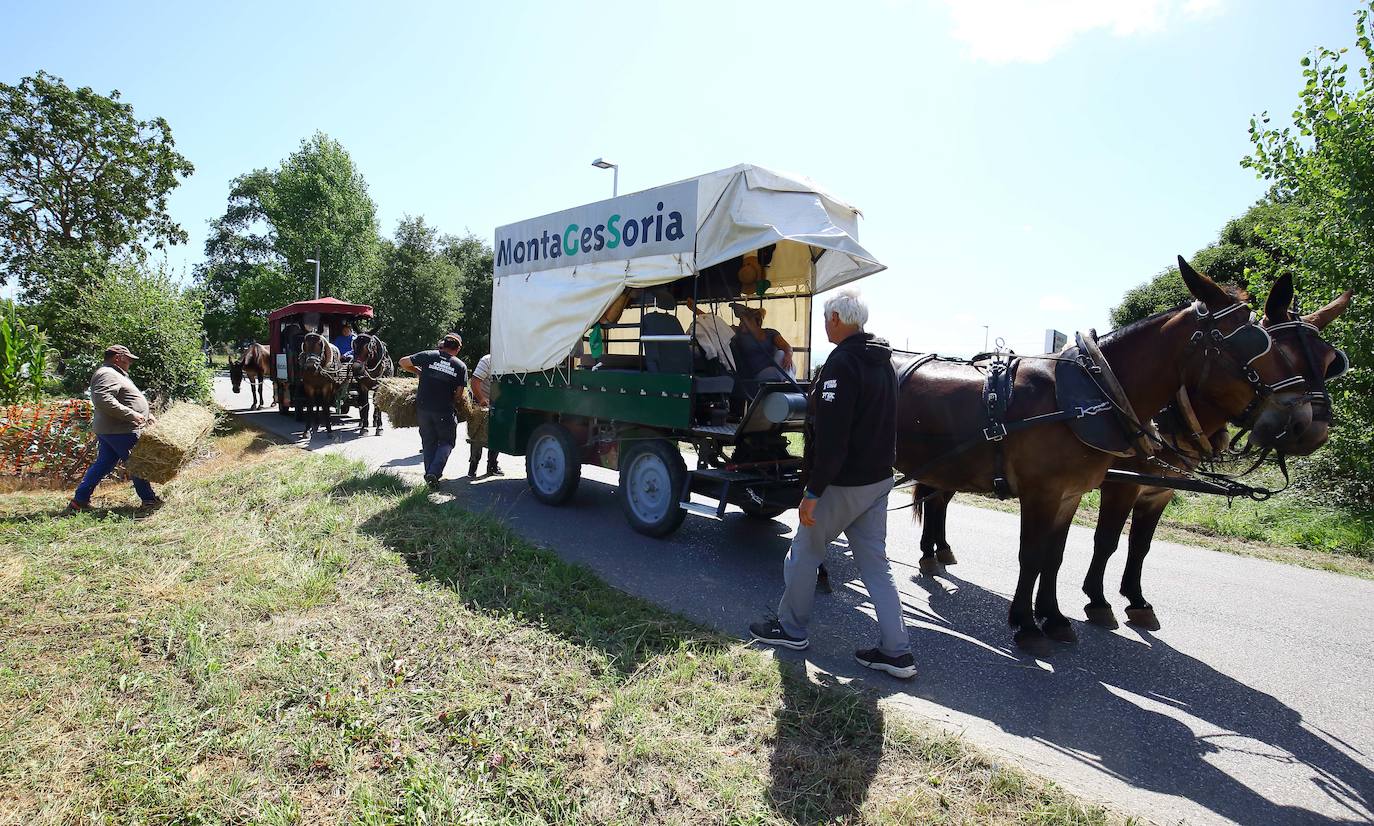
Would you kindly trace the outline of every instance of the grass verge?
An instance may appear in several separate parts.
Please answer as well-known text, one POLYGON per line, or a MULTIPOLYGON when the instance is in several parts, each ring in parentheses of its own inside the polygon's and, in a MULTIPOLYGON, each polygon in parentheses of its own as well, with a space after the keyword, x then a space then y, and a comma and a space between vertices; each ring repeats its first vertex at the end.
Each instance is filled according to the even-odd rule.
POLYGON ((942 734, 887 715, 870 695, 811 678, 803 671, 611 589, 586 570, 524 543, 498 524, 335 457, 304 454, 240 431, 219 439, 219 454, 168 486, 168 507, 143 521, 129 518, 127 488, 104 489, 95 502, 114 508, 64 517, 60 492, 0 495, 0 626, 0 822, 32 824, 86 821, 209 823, 663 822, 1104 823, 1110 816, 942 734))

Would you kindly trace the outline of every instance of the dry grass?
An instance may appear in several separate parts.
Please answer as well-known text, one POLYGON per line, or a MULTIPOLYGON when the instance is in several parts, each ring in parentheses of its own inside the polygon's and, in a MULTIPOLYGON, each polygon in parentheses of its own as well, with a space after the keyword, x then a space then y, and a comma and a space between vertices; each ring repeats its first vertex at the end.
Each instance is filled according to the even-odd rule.
POLYGON ((215 425, 217 415, 208 408, 188 402, 178 402, 168 410, 150 427, 142 433, 125 464, 129 475, 157 483, 170 482, 185 465, 195 457, 197 447, 215 425))
MULTIPOLYGON (((499 525, 336 458, 302 454, 240 431, 217 439, 217 454, 193 466, 167 488, 168 506, 146 520, 133 521, 120 509, 60 518, 61 494, 34 492, 0 496, 0 773, 0 823, 152 822, 357 823, 530 822, 675 823, 1101 823, 1109 818, 1045 783, 995 762, 953 738, 894 719, 867 694, 835 685, 608 588, 589 572, 524 543, 499 525)), ((126 491, 101 489, 105 504, 133 498, 126 491)))

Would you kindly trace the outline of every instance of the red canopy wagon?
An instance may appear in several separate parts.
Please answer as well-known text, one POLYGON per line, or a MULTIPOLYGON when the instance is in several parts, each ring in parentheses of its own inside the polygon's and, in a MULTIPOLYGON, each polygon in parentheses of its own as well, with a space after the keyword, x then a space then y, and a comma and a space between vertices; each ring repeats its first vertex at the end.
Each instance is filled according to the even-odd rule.
POLYGON ((330 296, 312 300, 297 302, 272 311, 268 317, 269 341, 279 412, 288 414, 302 394, 296 358, 305 335, 312 332, 320 332, 330 340, 341 333, 342 324, 349 323, 356 328, 357 320, 373 317, 373 308, 367 305, 346 303, 330 296))

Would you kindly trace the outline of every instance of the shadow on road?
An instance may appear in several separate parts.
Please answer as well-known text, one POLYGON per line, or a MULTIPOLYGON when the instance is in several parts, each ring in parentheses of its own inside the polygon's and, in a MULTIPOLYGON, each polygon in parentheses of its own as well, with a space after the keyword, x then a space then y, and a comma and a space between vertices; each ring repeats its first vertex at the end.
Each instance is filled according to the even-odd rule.
POLYGON ((1007 670, 1007 598, 951 576, 938 580, 922 577, 916 581, 929 595, 929 610, 912 617, 921 623, 916 648, 926 665, 914 693, 950 708, 989 720, 1007 732, 1034 739, 1139 788, 1184 797, 1236 822, 1266 824, 1368 822, 1374 774, 1333 744, 1331 735, 1310 729, 1293 709, 1142 632, 1140 640, 1080 624, 1080 644, 1059 647, 1045 666, 1017 657, 1016 667, 1007 670), (1223 751, 1244 759, 1307 767, 1315 785, 1351 815, 1348 821, 1277 803, 1213 765, 1207 758, 1223 751), (1001 670, 1001 679, 978 679, 987 668, 970 666, 969 648, 974 648, 973 662, 995 663, 1001 670))

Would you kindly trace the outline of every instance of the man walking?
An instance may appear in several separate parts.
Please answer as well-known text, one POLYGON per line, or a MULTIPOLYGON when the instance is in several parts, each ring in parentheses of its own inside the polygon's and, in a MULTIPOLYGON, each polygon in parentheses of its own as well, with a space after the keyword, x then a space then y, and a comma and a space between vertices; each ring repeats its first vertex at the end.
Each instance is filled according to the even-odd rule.
MULTIPOLYGON (((490 390, 491 364, 491 355, 487 354, 481 357, 472 372, 470 387, 475 403, 471 411, 467 425, 468 438, 470 445, 470 454, 468 476, 475 479, 482 455, 483 448, 487 446, 491 399, 490 390)), ((490 476, 502 475, 498 465, 498 454, 493 448, 489 453, 486 474, 490 476)))
POLYGON ((888 342, 863 331, 869 311, 856 290, 843 290, 825 302, 824 321, 827 338, 837 346, 825 364, 811 391, 814 435, 808 452, 809 480, 799 510, 800 525, 784 563, 785 588, 776 619, 750 625, 754 640, 800 651, 809 645, 807 629, 814 601, 818 566, 824 559, 828 544, 844 532, 877 615, 882 637, 877 648, 856 651, 856 659, 865 666, 905 679, 915 677, 916 671, 900 599, 886 554, 886 504, 893 485, 892 467, 895 460, 897 383, 888 342))
POLYGON ((438 349, 422 351, 400 359, 399 368, 420 375, 416 402, 418 426, 421 437, 424 479, 431 488, 437 488, 447 461, 456 443, 457 423, 453 406, 455 392, 467 386, 467 367, 456 357, 462 346, 461 336, 449 332, 439 343, 438 349))
MULTIPOLYGON (((98 442, 97 457, 78 486, 68 507, 73 512, 89 510, 91 497, 96 487, 120 462, 126 460, 139 437, 139 430, 153 423, 147 399, 128 376, 128 370, 136 357, 124 345, 112 345, 104 351, 104 363, 92 374, 90 392, 93 409, 92 427, 98 442)), ((132 483, 142 503, 138 509, 142 512, 150 512, 163 504, 147 480, 132 477, 132 483)))

